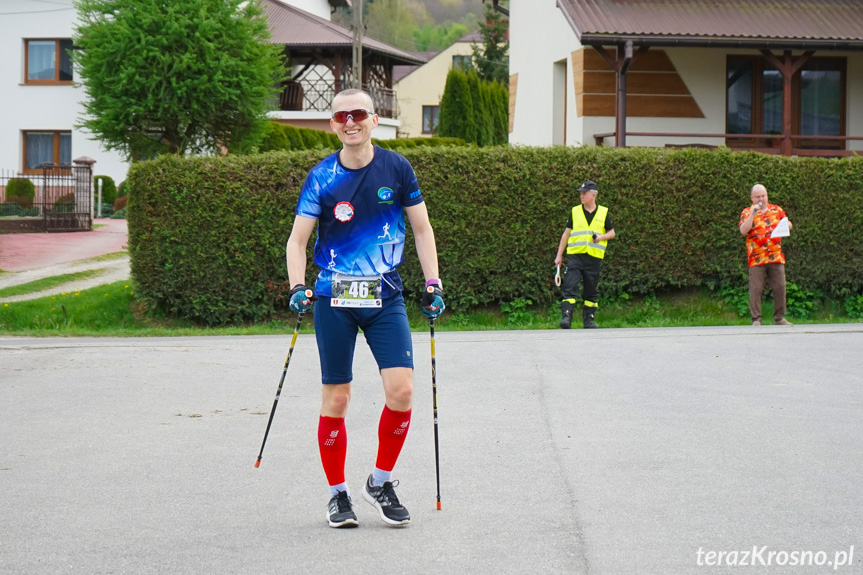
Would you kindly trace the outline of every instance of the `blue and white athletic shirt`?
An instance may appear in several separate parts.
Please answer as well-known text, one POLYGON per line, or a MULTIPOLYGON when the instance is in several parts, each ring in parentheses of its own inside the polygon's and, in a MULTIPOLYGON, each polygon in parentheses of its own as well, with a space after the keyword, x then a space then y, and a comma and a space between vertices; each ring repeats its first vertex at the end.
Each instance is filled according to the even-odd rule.
POLYGON ((403 261, 405 233, 404 207, 418 205, 424 201, 412 166, 405 158, 394 152, 375 146, 374 157, 370 164, 358 170, 347 169, 340 163, 338 152, 326 158, 310 171, 302 187, 296 211, 296 215, 318 219, 318 236, 315 244, 313 260, 321 269, 315 287, 317 296, 331 297, 331 280, 334 272, 355 276, 383 275, 382 298, 390 297, 403 290, 402 281, 396 269, 403 261))

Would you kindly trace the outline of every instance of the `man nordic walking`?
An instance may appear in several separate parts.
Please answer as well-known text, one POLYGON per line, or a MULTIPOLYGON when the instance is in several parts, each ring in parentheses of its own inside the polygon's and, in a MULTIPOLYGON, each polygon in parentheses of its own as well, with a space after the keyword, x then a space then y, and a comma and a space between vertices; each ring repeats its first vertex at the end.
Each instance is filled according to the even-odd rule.
MULTIPOLYGON (((769 203, 766 187, 757 183, 751 188, 750 197, 752 205, 744 209, 739 218, 739 228, 742 235, 746 236, 746 244, 749 275, 749 303, 752 325, 758 326, 762 323, 761 306, 762 294, 766 278, 769 282, 774 295, 774 308, 773 315, 774 323, 778 325, 794 325, 785 318, 786 302, 785 257, 781 248, 781 238, 772 238, 771 234, 782 218, 787 216, 781 207, 769 203)), ((788 230, 792 229, 792 224, 788 220, 788 230)))
POLYGON ((378 124, 371 97, 363 91, 351 89, 338 93, 333 100, 331 126, 341 142, 342 149, 326 158, 310 171, 302 187, 292 230, 286 248, 288 272, 292 287, 289 307, 298 314, 314 308, 314 323, 322 373, 322 399, 318 431, 319 450, 330 493, 327 516, 330 527, 352 527, 358 525, 344 471, 347 442, 345 420, 351 395, 352 363, 358 328, 362 329, 379 368, 386 399, 378 429, 378 449, 376 463, 363 488, 363 498, 375 507, 383 521, 391 525, 406 525, 411 517, 396 495, 392 472, 406 437, 411 417, 413 382, 413 356, 410 330, 402 294, 403 286, 396 268, 402 263, 405 240, 404 212, 408 217, 428 290, 423 295, 422 312, 431 319, 437 318, 444 310, 434 234, 413 168, 403 156, 371 144, 371 132, 378 124), (314 286, 316 301, 306 298, 306 246, 316 224, 319 228, 313 259, 321 269, 314 286), (378 238, 385 225, 392 238, 378 238))
POLYGON ((567 329, 571 328, 572 315, 578 293, 579 283, 583 282, 583 328, 599 328, 594 320, 598 302, 598 285, 602 261, 604 257, 608 239, 613 239, 616 234, 607 207, 596 204, 598 189, 594 181, 588 180, 579 187, 581 205, 573 207, 565 229, 562 235, 555 261, 555 266, 560 266, 563 260, 564 248, 567 254, 567 266, 562 282, 562 295, 560 328, 567 329))

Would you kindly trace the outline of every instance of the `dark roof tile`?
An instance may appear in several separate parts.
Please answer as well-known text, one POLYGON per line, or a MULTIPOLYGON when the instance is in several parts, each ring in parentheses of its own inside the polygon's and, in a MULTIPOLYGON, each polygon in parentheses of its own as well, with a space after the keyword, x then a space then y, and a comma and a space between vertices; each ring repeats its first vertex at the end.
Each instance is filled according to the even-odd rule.
POLYGON ((766 40, 815 41, 827 44, 832 42, 835 48, 863 48, 863 0, 558 0, 558 5, 578 36, 594 43, 603 36, 616 37, 634 37, 643 36, 671 38, 677 37, 700 38, 707 42, 712 39, 730 43, 741 40, 766 40))

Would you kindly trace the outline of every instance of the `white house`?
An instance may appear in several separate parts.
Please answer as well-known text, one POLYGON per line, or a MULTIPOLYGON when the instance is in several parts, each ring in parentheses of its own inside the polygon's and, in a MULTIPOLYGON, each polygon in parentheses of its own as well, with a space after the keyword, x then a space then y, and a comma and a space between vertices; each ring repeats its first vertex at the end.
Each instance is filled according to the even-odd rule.
MULTIPOLYGON (((78 19, 72 0, 3 0, 0 5, 0 69, 7 71, 0 80, 0 95, 6 112, 0 116, 0 169, 6 176, 42 173, 37 167, 46 162, 66 164, 79 157, 89 157, 95 160, 94 175, 109 175, 118 183, 125 179, 129 165, 119 153, 107 151, 85 131, 75 127, 83 110, 81 103, 85 97, 84 89, 76 84, 76 77, 67 52, 72 46, 71 39, 78 19)), ((295 6, 319 19, 329 20, 333 6, 343 4, 345 0, 284 0, 284 4, 295 6)))
POLYGON ((5 112, 0 118, 0 170, 17 174, 42 173, 36 167, 46 162, 69 164, 76 158, 87 156, 95 160, 94 174, 109 175, 118 183, 125 178, 128 166, 119 154, 107 151, 86 132, 75 127, 82 109, 79 103, 84 97, 83 88, 75 86, 75 74, 66 51, 70 48, 76 14, 72 0, 54 0, 51 4, 35 0, 4 0, 0 5, 0 68, 7 71, 0 80, 0 90, 5 112))
POLYGON ((787 0, 778 3, 759 0, 678 0, 674 2, 623 2, 616 0, 510 0, 510 143, 536 145, 571 145, 592 144, 641 146, 716 145, 788 155, 842 156, 863 150, 863 4, 858 0, 787 0))

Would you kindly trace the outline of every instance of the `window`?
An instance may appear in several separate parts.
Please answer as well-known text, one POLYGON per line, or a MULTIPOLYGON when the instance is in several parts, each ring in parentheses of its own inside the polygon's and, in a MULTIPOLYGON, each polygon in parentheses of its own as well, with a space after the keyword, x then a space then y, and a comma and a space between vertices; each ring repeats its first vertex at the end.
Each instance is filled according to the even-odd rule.
POLYGON ((23 131, 24 173, 36 173, 41 171, 42 165, 46 163, 53 164, 70 165, 72 160, 71 141, 71 131, 23 131))
MULTIPOLYGON (((782 75, 761 56, 729 56, 727 62, 727 133, 738 134, 781 134, 783 125, 784 99, 782 75)), ((792 134, 836 136, 845 135, 845 100, 846 62, 844 58, 810 58, 792 79, 792 134)), ((844 144, 836 141, 796 140, 794 147, 844 148, 844 144)), ((761 138, 747 141, 730 140, 729 144, 737 146, 764 146, 767 142, 761 138)))
POLYGON ((453 55, 452 58, 452 65, 453 69, 468 70, 472 68, 472 56, 464 55, 453 55))
POLYGON ((72 48, 72 41, 67 39, 60 39, 56 40, 25 40, 25 61, 26 65, 25 82, 29 84, 45 84, 72 83, 73 77, 71 58, 69 53, 72 48))
POLYGON ((423 106, 423 113, 422 134, 431 134, 435 132, 437 128, 440 109, 440 105, 436 105, 432 106, 423 106))

